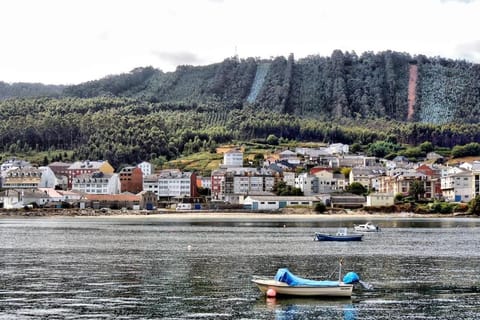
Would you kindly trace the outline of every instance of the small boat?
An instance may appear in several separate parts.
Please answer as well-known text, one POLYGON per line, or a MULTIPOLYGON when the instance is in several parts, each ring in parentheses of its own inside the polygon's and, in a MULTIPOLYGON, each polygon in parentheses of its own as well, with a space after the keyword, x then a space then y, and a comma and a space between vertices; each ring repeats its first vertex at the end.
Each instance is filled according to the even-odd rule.
POLYGON ((315 235, 314 240, 319 241, 361 241, 364 235, 360 234, 348 234, 347 232, 347 228, 340 228, 335 235, 321 233, 317 233, 316 231, 315 235))
POLYGON ((347 273, 341 281, 341 268, 339 272, 339 281, 323 280, 313 280, 299 277, 295 275, 286 268, 280 268, 273 279, 262 277, 253 278, 252 280, 263 293, 270 297, 276 296, 277 294, 281 295, 300 296, 314 296, 337 297, 351 297, 353 291, 354 283, 361 281, 357 273, 351 272, 347 273))
POLYGON ((354 225, 354 231, 359 232, 379 232, 380 230, 379 226, 374 224, 370 222, 366 222, 368 223, 358 225, 354 225))

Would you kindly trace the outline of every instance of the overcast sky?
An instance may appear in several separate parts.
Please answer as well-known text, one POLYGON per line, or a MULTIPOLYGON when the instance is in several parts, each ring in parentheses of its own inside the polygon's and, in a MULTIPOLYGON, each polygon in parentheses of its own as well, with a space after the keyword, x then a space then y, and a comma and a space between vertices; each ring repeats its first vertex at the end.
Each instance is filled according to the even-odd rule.
POLYGON ((391 50, 410 53, 464 59, 480 64, 480 0, 129 0, 0 0, 0 82, 39 82, 51 84, 73 84, 101 78, 107 75, 127 72, 137 67, 150 66, 166 71, 174 71, 178 64, 201 65, 219 62, 236 54, 241 58, 252 57, 266 58, 293 53, 296 59, 311 55, 329 56, 336 49, 355 52, 391 50))

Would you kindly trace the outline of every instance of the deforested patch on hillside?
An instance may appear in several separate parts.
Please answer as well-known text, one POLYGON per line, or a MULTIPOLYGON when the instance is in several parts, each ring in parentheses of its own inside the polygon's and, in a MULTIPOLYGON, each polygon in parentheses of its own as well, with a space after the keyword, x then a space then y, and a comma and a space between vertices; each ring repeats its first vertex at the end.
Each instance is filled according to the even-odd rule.
POLYGON ((247 100, 248 103, 254 103, 260 90, 262 87, 270 65, 270 63, 262 63, 258 65, 253 83, 248 96, 246 100, 247 100))
POLYGON ((411 120, 413 119, 415 103, 416 101, 416 91, 418 75, 418 66, 415 64, 411 64, 409 67, 409 74, 408 95, 408 111, 407 120, 411 120))

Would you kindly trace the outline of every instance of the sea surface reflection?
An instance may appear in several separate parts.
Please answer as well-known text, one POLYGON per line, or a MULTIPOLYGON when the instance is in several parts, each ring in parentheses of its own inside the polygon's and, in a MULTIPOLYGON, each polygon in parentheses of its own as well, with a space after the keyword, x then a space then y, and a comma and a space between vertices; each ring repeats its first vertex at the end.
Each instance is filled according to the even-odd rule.
POLYGON ((480 219, 451 218, 433 219, 389 218, 372 220, 382 226, 382 233, 366 234, 363 241, 355 243, 312 242, 314 232, 335 232, 337 227, 350 227, 365 220, 351 218, 293 219, 284 215, 274 219, 254 219, 238 218, 200 219, 144 217, 136 218, 76 218, 0 219, 0 319, 239 319, 480 319, 480 235, 480 219), (334 277, 338 260, 342 256, 345 260, 344 272, 354 271, 375 287, 372 291, 356 287, 352 299, 265 298, 251 282, 252 275, 273 275, 279 267, 287 267, 296 274, 307 277, 334 277))

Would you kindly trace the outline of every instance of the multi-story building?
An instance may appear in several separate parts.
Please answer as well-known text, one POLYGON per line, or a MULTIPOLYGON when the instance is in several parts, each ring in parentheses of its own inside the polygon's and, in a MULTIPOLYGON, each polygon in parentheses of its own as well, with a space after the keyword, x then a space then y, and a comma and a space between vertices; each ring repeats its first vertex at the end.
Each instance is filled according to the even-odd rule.
POLYGON ((250 168, 245 167, 233 169, 234 168, 216 170, 211 173, 211 191, 212 199, 217 200, 237 199, 239 195, 246 195, 252 193, 272 192, 277 178, 270 170, 260 170, 256 168, 250 168))
POLYGON ((410 194, 411 189, 410 189, 414 181, 417 181, 423 183, 423 187, 425 191, 425 193, 419 196, 424 199, 427 192, 431 195, 431 182, 425 174, 413 171, 409 171, 401 174, 391 176, 393 175, 382 176, 378 177, 379 184, 378 193, 390 193, 395 195, 400 194, 407 196, 410 194))
POLYGON ((385 169, 381 167, 355 167, 351 169, 349 176, 349 184, 356 182, 362 184, 366 189, 373 190, 378 190, 379 186, 379 177, 384 176, 385 174, 385 169))
POLYGON ((206 189, 211 189, 211 177, 199 176, 197 176, 197 187, 200 187, 206 189))
POLYGON ((12 169, 7 172, 3 182, 3 188, 8 189, 33 189, 38 188, 41 180, 42 174, 42 170, 32 167, 24 167, 22 168, 12 169))
POLYGON ((313 176, 318 180, 316 184, 317 188, 313 191, 316 193, 329 193, 337 191, 344 190, 346 185, 346 180, 343 174, 334 173, 329 170, 321 170, 316 172, 313 176))
POLYGON ((54 162, 48 165, 48 166, 54 174, 56 178, 56 183, 55 187, 57 187, 66 190, 68 187, 68 176, 69 174, 68 169, 72 164, 73 163, 59 162, 54 162))
POLYGON ((87 160, 85 161, 78 161, 73 163, 67 170, 68 184, 68 188, 71 189, 72 185, 73 178, 79 175, 85 174, 89 174, 97 172, 101 172, 105 174, 114 174, 114 168, 106 161, 91 161, 87 160))
POLYGON ((295 185, 295 178, 296 176, 295 172, 291 171, 283 171, 282 174, 283 180, 287 186, 291 186, 294 187, 295 185))
POLYGON ((243 152, 237 149, 232 149, 224 153, 223 167, 243 167, 243 152))
POLYGON ((196 181, 196 174, 192 172, 182 172, 179 170, 162 170, 159 174, 144 177, 143 187, 145 191, 150 191, 156 194, 158 198, 189 197, 198 197, 198 193, 196 181))
POLYGON ((250 193, 254 193, 267 191, 271 191, 275 182, 275 178, 273 176, 253 175, 233 175, 233 194, 241 194, 245 195, 250 193))
POLYGON ((48 166, 54 173, 57 176, 68 176, 69 172, 68 173, 68 169, 72 164, 73 163, 59 162, 53 162, 48 165, 48 166))
POLYGON ((120 194, 120 180, 118 174, 106 174, 102 172, 98 171, 93 173, 86 173, 75 176, 72 181, 72 189, 79 192, 89 194, 120 194))
POLYGON ((158 176, 156 175, 148 175, 143 177, 143 191, 149 191, 153 193, 158 197, 159 189, 158 176))
POLYGON ((313 175, 306 173, 300 173, 295 179, 295 187, 300 189, 303 192, 304 196, 309 196, 319 193, 317 192, 318 188, 318 179, 313 175))
POLYGON ((474 188, 475 182, 473 172, 464 170, 460 172, 447 175, 441 178, 442 182, 442 194, 446 201, 464 202, 468 202, 474 198, 474 188))
POLYGON ((223 198, 224 190, 224 186, 225 176, 227 171, 224 169, 217 169, 219 170, 214 170, 211 175, 211 191, 212 199, 217 200, 222 200, 223 198))
POLYGON ((435 198, 439 198, 442 196, 441 181, 441 171, 439 168, 424 164, 415 169, 416 171, 424 174, 428 177, 426 185, 427 189, 425 193, 425 197, 429 199, 435 198))
POLYGON ((143 174, 143 176, 151 175, 154 174, 154 165, 149 162, 144 161, 139 164, 136 166, 140 168, 143 174))
POLYGON ((120 171, 119 176, 121 186, 120 190, 123 194, 123 192, 128 192, 136 194, 143 190, 143 173, 141 168, 129 166, 124 168, 120 171))

